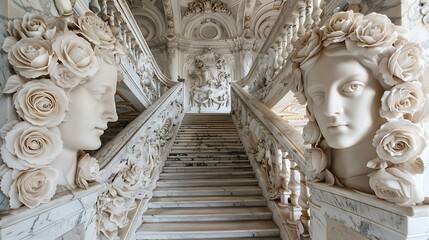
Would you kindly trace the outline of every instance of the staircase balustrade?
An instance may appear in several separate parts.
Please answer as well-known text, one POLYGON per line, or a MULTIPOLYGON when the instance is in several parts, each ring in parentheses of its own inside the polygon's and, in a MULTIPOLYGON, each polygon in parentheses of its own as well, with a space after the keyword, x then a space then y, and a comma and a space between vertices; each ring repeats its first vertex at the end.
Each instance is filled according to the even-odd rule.
POLYGON ((294 0, 284 2, 280 13, 270 33, 255 60, 247 76, 236 82, 242 87, 247 86, 247 91, 264 103, 269 107, 274 106, 290 89, 287 80, 293 74, 291 63, 287 60, 293 49, 293 46, 298 39, 306 33, 311 30, 313 26, 319 25, 325 19, 324 16, 331 14, 337 9, 345 8, 348 4, 346 1, 330 0, 294 0))
POLYGON ((106 184, 99 196, 97 206, 99 237, 104 238, 119 235, 120 239, 134 239, 134 235, 142 220, 141 216, 147 208, 147 202, 152 196, 152 190, 154 189, 165 161, 173 143, 174 136, 184 115, 183 100, 183 83, 179 83, 165 94, 131 123, 94 156, 100 161, 101 172, 98 181, 106 184), (114 205, 119 201, 122 205, 114 205), (120 219, 115 221, 111 219, 120 219))
POLYGON ((307 181, 306 177, 307 167, 304 155, 305 145, 300 133, 267 107, 259 100, 243 90, 238 84, 232 83, 232 117, 237 127, 244 146, 253 166, 265 197, 270 200, 268 205, 273 212, 274 220, 280 228, 282 239, 309 239, 311 236, 316 239, 331 239, 338 236, 364 239, 427 239, 429 228, 429 206, 427 201, 421 205, 411 206, 402 206, 376 198, 376 196, 337 186, 332 186, 328 184, 307 181))
POLYGON ((95 183, 89 183, 88 189, 75 189, 63 191, 57 194, 47 203, 32 209, 25 207, 2 212, 0 218, 0 239, 21 239, 30 237, 36 239, 55 239, 59 238, 72 239, 82 238, 89 239, 113 239, 117 236, 121 239, 135 239, 134 235, 142 220, 142 214, 147 208, 147 202, 151 197, 163 165, 172 146, 174 138, 184 114, 183 102, 184 98, 184 83, 179 83, 170 89, 93 156, 99 161, 100 169, 100 174, 95 183))
POLYGON ((139 89, 135 93, 146 108, 149 106, 165 92, 177 83, 168 78, 160 69, 147 44, 134 17, 125 0, 92 0, 86 1, 82 0, 78 0, 74 7, 75 11, 80 15, 84 14, 88 11, 92 11, 109 23, 113 33, 123 48, 127 55, 127 59, 121 62, 121 69, 123 73, 125 82, 132 90, 139 89))
POLYGON ((232 83, 232 117, 237 127, 244 146, 257 175, 265 197, 270 200, 268 205, 273 212, 275 221, 281 228, 281 234, 283 239, 296 239, 300 236, 305 238, 309 238, 308 231, 309 214, 308 211, 308 190, 306 185, 305 176, 299 168, 304 164, 304 146, 302 138, 298 132, 284 121, 257 99, 244 91, 238 84, 232 83))

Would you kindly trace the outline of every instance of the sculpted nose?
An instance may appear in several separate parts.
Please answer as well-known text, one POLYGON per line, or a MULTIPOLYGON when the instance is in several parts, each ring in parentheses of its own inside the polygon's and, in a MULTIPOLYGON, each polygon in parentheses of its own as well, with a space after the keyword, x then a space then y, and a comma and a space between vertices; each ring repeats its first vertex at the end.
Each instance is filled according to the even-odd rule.
POLYGON ((324 114, 327 116, 332 116, 337 115, 343 112, 343 105, 340 98, 334 93, 330 93, 325 100, 324 109, 324 114))
POLYGON ((118 116, 116 110, 116 106, 114 96, 110 97, 108 101, 106 101, 106 105, 103 114, 105 119, 109 122, 115 122, 118 120, 118 116))

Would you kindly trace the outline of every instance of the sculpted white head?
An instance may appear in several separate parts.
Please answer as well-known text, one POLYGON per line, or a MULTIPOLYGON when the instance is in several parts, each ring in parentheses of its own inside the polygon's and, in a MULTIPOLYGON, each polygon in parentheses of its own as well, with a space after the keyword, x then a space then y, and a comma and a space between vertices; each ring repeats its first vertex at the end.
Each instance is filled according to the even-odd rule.
POLYGON ((367 168, 365 163, 371 158, 376 157, 375 149, 372 145, 372 140, 383 121, 379 114, 380 100, 384 90, 373 74, 378 65, 366 63, 366 67, 358 58, 347 51, 344 45, 340 45, 333 48, 324 49, 310 61, 302 66, 305 94, 307 98, 308 108, 318 125, 323 137, 332 149, 332 160, 331 169, 334 174, 346 184, 364 191, 370 191, 367 178, 364 185, 358 187, 356 183, 349 183, 350 179, 355 177, 366 178, 371 169, 367 168))
POLYGON ((118 117, 116 111, 114 96, 116 91, 117 77, 117 67, 102 60, 100 62, 100 70, 96 73, 94 77, 89 78, 86 82, 77 86, 70 91, 69 96, 69 109, 68 118, 58 126, 63 142, 63 151, 52 165, 61 172, 58 179, 58 184, 62 186, 73 186, 75 182, 76 169, 79 150, 95 150, 101 147, 101 136, 107 128, 107 123, 117 121, 118 117))
POLYGON ((324 26, 314 28, 297 42, 290 58, 293 63, 293 80, 291 88, 302 103, 306 102, 310 121, 304 129, 303 135, 305 143, 312 145, 306 151, 306 173, 310 180, 318 179, 369 193, 374 193, 379 197, 399 204, 408 205, 423 202, 422 186, 418 179, 424 170, 424 164, 419 157, 426 146, 425 132, 421 127, 421 122, 427 119, 427 93, 422 90, 423 74, 426 64, 426 58, 420 44, 409 42, 406 31, 392 23, 387 16, 375 13, 364 15, 349 11, 335 13, 324 26))
POLYGON ((2 47, 8 55, 8 59, 16 74, 8 79, 3 93, 8 94, 13 100, 13 108, 16 112, 16 117, 0 129, 0 136, 4 141, 1 147, 1 156, 7 171, 1 178, 3 193, 8 196, 11 209, 25 205, 32 208, 49 201, 58 189, 58 186, 88 188, 88 182, 95 181, 99 170, 98 161, 87 154, 81 155, 80 150, 97 150, 101 145, 100 137, 107 127, 107 123, 117 120, 114 97, 118 75, 116 65, 117 57, 123 53, 110 28, 109 24, 93 13, 89 12, 84 15, 66 18, 46 17, 39 14, 27 14, 21 19, 15 19, 8 24, 10 34, 2 47))
POLYGON ((100 70, 96 75, 84 83, 79 85, 69 92, 69 98, 70 118, 58 126, 60 130, 65 149, 76 150, 97 150, 101 145, 100 137, 107 128, 107 123, 117 121, 117 117, 114 98, 116 90, 117 76, 117 70, 115 65, 111 65, 102 61, 100 70))

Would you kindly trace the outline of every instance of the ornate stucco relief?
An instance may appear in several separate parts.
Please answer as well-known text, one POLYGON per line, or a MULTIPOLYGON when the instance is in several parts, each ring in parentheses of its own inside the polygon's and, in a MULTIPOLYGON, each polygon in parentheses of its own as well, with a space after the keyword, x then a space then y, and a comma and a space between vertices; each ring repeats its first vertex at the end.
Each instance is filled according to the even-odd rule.
POLYGON ((194 57, 193 68, 189 75, 191 79, 190 96, 190 101, 191 107, 197 107, 199 112, 204 108, 208 108, 217 107, 218 110, 222 107, 229 107, 230 103, 230 75, 231 75, 230 71, 227 67, 225 58, 218 55, 210 48, 205 50, 204 55, 194 57))

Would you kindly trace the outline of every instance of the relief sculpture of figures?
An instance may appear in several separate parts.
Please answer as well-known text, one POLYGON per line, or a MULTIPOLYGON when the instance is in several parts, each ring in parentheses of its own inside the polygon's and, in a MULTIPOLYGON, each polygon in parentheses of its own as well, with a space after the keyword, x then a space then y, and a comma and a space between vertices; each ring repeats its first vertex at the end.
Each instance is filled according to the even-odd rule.
POLYGON ((93 13, 89 12, 82 16, 58 17, 45 17, 38 14, 28 13, 21 19, 16 19, 8 23, 8 36, 3 45, 3 49, 7 54, 9 62, 15 73, 8 79, 3 93, 8 95, 13 101, 14 116, 10 116, 9 122, 1 128, 2 143, 1 156, 4 163, 1 167, 1 190, 9 199, 9 205, 13 209, 23 205, 32 208, 49 201, 55 193, 66 189, 87 188, 88 183, 96 179, 99 170, 98 161, 81 150, 97 150, 101 145, 100 137, 107 128, 107 123, 116 121, 117 117, 114 98, 118 74, 116 68, 119 58, 123 53, 107 23, 100 19, 93 13))
POLYGON ((190 75, 192 79, 192 84, 190 92, 191 107, 197 106, 200 113, 203 108, 209 108, 216 104, 219 110, 222 106, 229 107, 230 89, 230 73, 226 66, 225 59, 219 56, 211 49, 206 49, 204 54, 201 56, 196 56, 194 59, 194 68, 190 75))
POLYGON ((361 192, 373 194, 380 198, 401 205, 410 205, 421 204, 428 200, 422 185, 425 164, 420 156, 427 145, 427 136, 423 127, 423 122, 428 120, 427 81, 424 76, 427 60, 420 44, 409 41, 406 30, 393 24, 387 16, 375 13, 364 15, 349 11, 335 13, 324 26, 314 29, 298 41, 290 57, 294 67, 292 88, 301 103, 307 103, 309 121, 303 131, 303 137, 307 146, 305 171, 310 180, 321 181, 357 190, 361 192))

